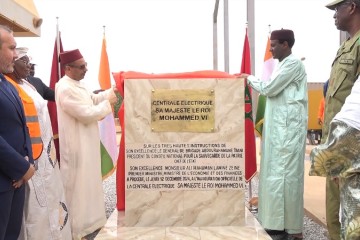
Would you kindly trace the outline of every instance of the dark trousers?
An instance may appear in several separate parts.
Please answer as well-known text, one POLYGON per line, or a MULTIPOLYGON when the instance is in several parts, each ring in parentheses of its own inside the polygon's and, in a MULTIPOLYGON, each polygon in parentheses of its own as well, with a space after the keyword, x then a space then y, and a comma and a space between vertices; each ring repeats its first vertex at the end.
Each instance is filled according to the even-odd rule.
POLYGON ((17 240, 20 232, 21 228, 23 213, 25 194, 25 188, 24 183, 20 188, 16 189, 14 188, 8 191, 0 192, 0 240, 17 240))

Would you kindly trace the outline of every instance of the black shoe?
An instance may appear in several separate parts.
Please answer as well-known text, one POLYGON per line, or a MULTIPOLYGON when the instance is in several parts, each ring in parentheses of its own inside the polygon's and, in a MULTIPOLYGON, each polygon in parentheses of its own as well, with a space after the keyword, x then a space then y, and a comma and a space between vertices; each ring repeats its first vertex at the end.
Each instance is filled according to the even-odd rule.
POLYGON ((287 233, 283 230, 279 230, 265 229, 265 230, 271 238, 273 240, 287 240, 287 233))
POLYGON ((287 240, 303 240, 303 237, 299 237, 290 235, 288 235, 287 240))
POLYGON ((283 230, 277 230, 265 229, 266 232, 270 235, 279 235, 288 234, 283 230))

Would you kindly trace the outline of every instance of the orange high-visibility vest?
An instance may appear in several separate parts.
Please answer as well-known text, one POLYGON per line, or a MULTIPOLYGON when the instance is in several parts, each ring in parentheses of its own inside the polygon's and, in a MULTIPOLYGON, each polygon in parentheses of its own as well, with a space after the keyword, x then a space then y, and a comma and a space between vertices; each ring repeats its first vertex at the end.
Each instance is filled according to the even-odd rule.
POLYGON ((43 148, 43 143, 41 137, 41 131, 36 108, 33 100, 16 82, 9 77, 5 75, 5 77, 17 90, 21 99, 23 104, 27 127, 28 127, 31 141, 33 155, 33 159, 35 160, 39 158, 42 152, 43 148))

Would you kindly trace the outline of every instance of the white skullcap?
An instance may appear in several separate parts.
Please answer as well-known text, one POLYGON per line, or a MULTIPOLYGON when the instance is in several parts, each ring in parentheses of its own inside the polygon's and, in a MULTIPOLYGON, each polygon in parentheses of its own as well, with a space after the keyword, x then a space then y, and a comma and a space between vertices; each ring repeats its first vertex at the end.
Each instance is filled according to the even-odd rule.
POLYGON ((18 56, 16 59, 17 60, 27 55, 28 49, 29 48, 23 47, 19 47, 15 49, 17 50, 16 51, 18 56))

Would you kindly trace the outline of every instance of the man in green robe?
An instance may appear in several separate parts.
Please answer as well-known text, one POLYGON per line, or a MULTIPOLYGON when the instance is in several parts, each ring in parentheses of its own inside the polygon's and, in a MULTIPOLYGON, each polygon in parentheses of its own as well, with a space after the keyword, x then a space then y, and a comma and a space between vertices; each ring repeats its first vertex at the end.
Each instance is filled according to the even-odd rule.
POLYGON ((271 43, 270 51, 275 59, 279 59, 279 63, 273 72, 270 81, 263 81, 251 75, 243 74, 241 76, 246 78, 253 89, 267 97, 267 103, 264 117, 265 121, 263 132, 262 155, 260 169, 259 198, 259 220, 264 228, 270 233, 276 230, 289 235, 289 239, 303 239, 302 235, 304 207, 303 199, 304 183, 304 162, 306 141, 307 125, 308 104, 307 89, 307 77, 303 63, 291 53, 295 40, 293 30, 281 29, 272 32, 270 37, 271 43))

